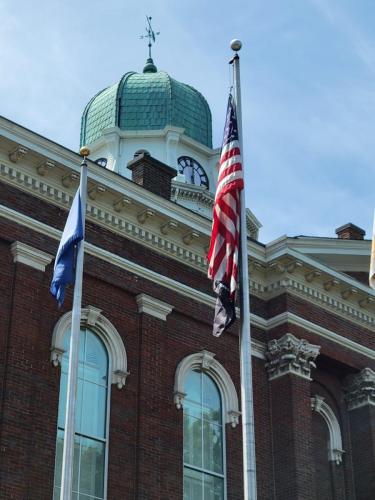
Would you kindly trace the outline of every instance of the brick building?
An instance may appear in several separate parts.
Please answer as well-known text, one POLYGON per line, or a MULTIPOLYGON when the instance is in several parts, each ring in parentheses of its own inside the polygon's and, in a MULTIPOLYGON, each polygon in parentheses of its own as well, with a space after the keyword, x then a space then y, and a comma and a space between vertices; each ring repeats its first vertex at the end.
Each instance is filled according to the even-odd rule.
MULTIPOLYGON (((242 466, 238 336, 238 324, 218 340, 211 335, 214 300, 206 274, 205 256, 209 240, 218 149, 212 149, 210 109, 201 93, 158 70, 149 59, 143 73, 126 73, 119 82, 96 95, 87 106, 82 117, 81 141, 90 147, 84 276, 74 480, 75 499, 241 500, 242 496, 242 466)), ((258 241, 259 221, 249 210, 248 218, 258 498, 262 500, 374 500, 375 492, 375 293, 367 286, 370 246, 361 229, 349 223, 336 230, 337 238, 282 237, 266 245, 258 241)), ((49 292, 54 257, 72 198, 79 182, 79 155, 4 118, 0 118, 0 341, 1 399, 0 422, 0 499, 37 500, 59 498, 69 332, 73 291, 69 289, 63 308, 59 311, 49 292)))

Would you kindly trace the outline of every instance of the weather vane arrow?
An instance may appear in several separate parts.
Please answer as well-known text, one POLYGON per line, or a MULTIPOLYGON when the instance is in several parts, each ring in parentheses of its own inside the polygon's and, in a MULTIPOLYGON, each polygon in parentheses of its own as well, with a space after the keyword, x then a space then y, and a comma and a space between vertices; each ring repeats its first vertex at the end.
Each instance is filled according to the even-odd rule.
POLYGON ((152 17, 146 15, 146 17, 148 25, 145 29, 146 31, 146 35, 141 35, 140 38, 143 39, 148 39, 149 56, 150 60, 152 58, 151 53, 152 44, 156 42, 156 36, 161 34, 159 33, 161 32, 155 32, 152 27, 151 23, 152 19, 152 17))

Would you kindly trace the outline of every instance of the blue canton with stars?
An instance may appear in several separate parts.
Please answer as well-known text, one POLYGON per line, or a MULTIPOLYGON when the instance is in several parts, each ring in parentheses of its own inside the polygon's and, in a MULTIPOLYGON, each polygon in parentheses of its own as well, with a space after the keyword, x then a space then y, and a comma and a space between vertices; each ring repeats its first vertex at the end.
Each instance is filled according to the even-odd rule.
POLYGON ((224 132, 223 147, 229 143, 236 140, 238 141, 238 130, 236 112, 234 100, 231 94, 229 96, 226 120, 224 132))

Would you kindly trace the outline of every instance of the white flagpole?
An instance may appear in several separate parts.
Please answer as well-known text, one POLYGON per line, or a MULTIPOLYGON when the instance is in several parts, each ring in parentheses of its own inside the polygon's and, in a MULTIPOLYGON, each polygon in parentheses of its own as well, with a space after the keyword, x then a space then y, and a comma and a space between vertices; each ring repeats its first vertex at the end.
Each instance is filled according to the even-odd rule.
MULTIPOLYGON (((71 500, 72 496, 73 469, 74 459, 75 414, 78 372, 80 326, 83 271, 84 249, 84 238, 78 244, 73 302, 71 335, 70 342, 68 375, 65 422, 63 454, 62 465, 62 480, 61 485, 60 500, 71 500)), ((87 163, 86 158, 90 153, 88 148, 81 148, 80 153, 83 158, 81 165, 80 187, 80 191, 82 215, 82 225, 85 229, 86 200, 87 184, 87 163)))
MULTIPOLYGON (((256 477, 255 444, 253 398, 252 367, 251 337, 250 326, 250 309, 247 250, 246 208, 245 203, 245 189, 242 189, 240 197, 241 208, 240 221, 240 284, 241 296, 240 357, 241 379, 241 400, 242 422, 243 448, 244 500, 256 500, 257 496, 256 477)), ((244 169, 244 153, 242 137, 242 121, 241 98, 240 75, 240 68, 238 52, 241 48, 242 44, 238 39, 231 42, 231 47, 236 53, 232 60, 234 77, 234 97, 236 105, 239 142, 243 165, 244 169)))

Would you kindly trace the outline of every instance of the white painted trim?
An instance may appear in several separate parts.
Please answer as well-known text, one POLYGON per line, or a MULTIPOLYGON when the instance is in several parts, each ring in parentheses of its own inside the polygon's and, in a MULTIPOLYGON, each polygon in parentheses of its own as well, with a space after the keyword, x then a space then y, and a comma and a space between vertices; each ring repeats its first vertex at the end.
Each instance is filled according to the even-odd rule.
POLYGON ((147 314, 159 319, 165 321, 168 315, 173 310, 173 306, 166 303, 148 295, 143 293, 136 296, 136 300, 138 307, 138 312, 147 314))
POLYGON ((321 415, 325 421, 328 427, 329 433, 328 456, 328 461, 334 461, 339 466, 342 462, 342 456, 344 452, 342 448, 342 441, 340 425, 336 416, 332 409, 324 400, 324 398, 318 395, 311 398, 311 408, 321 415))
POLYGON ((208 374, 216 383, 221 393, 225 420, 226 423, 230 423, 233 428, 238 425, 240 413, 238 403, 238 398, 236 390, 232 380, 229 374, 223 366, 214 358, 215 354, 205 350, 190 355, 181 360, 177 367, 175 374, 174 395, 174 402, 178 410, 183 407, 183 401, 186 395, 184 391, 185 380, 187 375, 190 371, 195 369, 200 370, 208 374))
MULTIPOLYGON (((129 374, 127 370, 127 356, 124 344, 119 333, 110 321, 106 317, 101 314, 101 310, 92 306, 88 306, 81 310, 81 325, 94 331, 102 340, 108 352, 110 360, 110 365, 112 370, 111 383, 116 384, 119 389, 125 386, 126 379, 129 374)), ((52 336, 51 351, 51 361, 56 367, 61 363, 61 358, 65 351, 63 341, 64 335, 71 325, 72 319, 72 311, 65 314, 59 319, 54 328, 52 336)))
POLYGON ((47 253, 26 244, 19 241, 15 241, 15 242, 11 244, 11 253, 13 257, 13 263, 21 263, 38 270, 44 272, 47 265, 49 265, 53 259, 53 256, 47 253))
MULTIPOLYGON (((347 285, 358 289, 367 294, 373 295, 375 298, 375 291, 371 290, 371 288, 361 283, 348 275, 335 270, 306 255, 287 247, 282 247, 276 252, 270 252, 268 247, 266 251, 266 259, 268 263, 284 256, 289 256, 308 265, 308 266, 334 278, 341 282, 347 283, 347 285)), ((370 250, 370 242, 366 242, 369 248, 370 250)))

